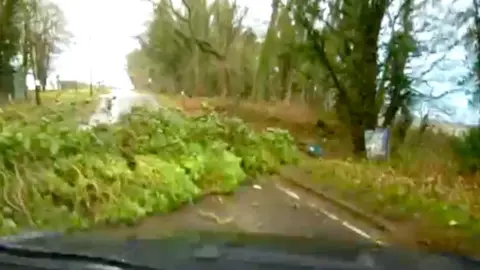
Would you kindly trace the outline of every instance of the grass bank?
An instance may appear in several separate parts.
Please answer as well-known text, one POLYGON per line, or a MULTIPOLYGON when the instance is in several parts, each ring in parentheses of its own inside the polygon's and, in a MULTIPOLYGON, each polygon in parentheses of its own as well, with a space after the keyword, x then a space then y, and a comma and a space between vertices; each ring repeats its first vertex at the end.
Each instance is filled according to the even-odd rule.
POLYGON ((409 134, 406 141, 398 153, 387 162, 361 161, 347 158, 318 160, 304 159, 302 166, 313 172, 313 177, 323 189, 357 205, 362 208, 393 222, 397 227, 410 241, 414 241, 429 250, 438 251, 446 251, 480 256, 480 243, 477 239, 480 235, 480 193, 478 176, 463 176, 458 173, 460 165, 453 148, 453 138, 444 134, 436 134, 429 132, 420 135, 418 130, 412 129, 409 134))
POLYGON ((74 90, 66 89, 61 91, 46 91, 41 93, 41 100, 42 104, 39 106, 35 104, 34 93, 29 93, 30 95, 28 100, 15 101, 0 108, 4 111, 4 117, 7 117, 12 120, 23 121, 32 121, 40 119, 44 116, 55 114, 64 118, 64 124, 76 125, 80 122, 87 121, 92 112, 95 110, 98 105, 100 95, 106 91, 96 92, 91 97, 89 89, 82 89, 74 90))
POLYGON ((320 162, 315 160, 305 160, 301 166, 313 172, 313 177, 322 189, 339 197, 351 202, 364 209, 394 222, 400 230, 408 235, 408 241, 412 240, 419 244, 423 245, 430 250, 466 253, 479 255, 480 246, 477 240, 480 234, 479 203, 478 190, 469 190, 459 177, 457 184, 451 185, 447 184, 440 178, 414 178, 405 176, 386 165, 380 165, 365 161, 359 162, 336 160, 324 160, 320 162))

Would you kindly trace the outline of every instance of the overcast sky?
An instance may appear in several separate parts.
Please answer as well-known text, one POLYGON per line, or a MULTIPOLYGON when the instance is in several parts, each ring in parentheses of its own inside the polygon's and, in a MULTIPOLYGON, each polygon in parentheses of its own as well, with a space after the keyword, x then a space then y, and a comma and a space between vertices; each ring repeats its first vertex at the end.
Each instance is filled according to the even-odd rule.
MULTIPOLYGON (((104 81, 108 84, 119 86, 129 85, 127 76, 124 69, 126 64, 125 55, 138 45, 132 37, 145 30, 145 22, 150 18, 151 6, 146 0, 54 0, 63 10, 68 20, 68 29, 75 35, 74 42, 67 51, 61 54, 55 62, 55 71, 64 79, 76 79, 88 82, 90 78, 90 67, 92 67, 94 81, 104 81)), ((270 7, 269 1, 237 0, 239 4, 246 6, 256 6, 249 12, 248 23, 258 25, 260 19, 269 17, 270 7)))
MULTIPOLYGON (((61 78, 67 80, 71 79, 89 82, 91 68, 94 81, 103 81, 108 84, 120 87, 132 87, 125 70, 126 62, 125 56, 138 45, 132 37, 145 30, 145 22, 150 18, 151 6, 146 0, 53 0, 62 8, 68 20, 68 28, 75 37, 69 49, 61 54, 55 62, 55 73, 59 74, 61 78)), ((266 28, 265 23, 269 18, 271 9, 269 0, 237 0, 238 4, 249 8, 249 12, 245 22, 249 25, 259 28, 266 28)), ((438 70, 431 82, 437 93, 454 87, 450 81, 463 72, 462 67, 449 67, 457 72, 449 72, 447 77, 445 71, 438 70)), ((454 104, 458 109, 453 120, 464 122, 473 122, 477 120, 472 111, 468 109, 466 96, 456 95, 449 99, 449 104, 454 104)), ((450 54, 454 58, 462 59, 466 54, 460 50, 455 50, 450 54)), ((426 62, 424 60, 420 60, 416 63, 426 62)))

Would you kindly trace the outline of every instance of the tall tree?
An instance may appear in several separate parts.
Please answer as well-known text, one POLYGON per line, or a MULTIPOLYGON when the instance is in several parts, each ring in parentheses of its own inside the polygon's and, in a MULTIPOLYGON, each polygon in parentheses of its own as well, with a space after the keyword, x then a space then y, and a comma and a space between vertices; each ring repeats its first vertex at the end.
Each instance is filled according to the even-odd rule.
POLYGON ((21 30, 19 22, 20 6, 21 1, 13 0, 1 0, 0 3, 0 101, 4 102, 8 101, 9 96, 13 94, 14 80, 14 76, 15 70, 12 62, 18 54, 21 34, 21 30))
POLYGON ((459 85, 463 87, 467 87, 471 89, 469 92, 471 98, 469 102, 470 106, 480 112, 480 1, 476 0, 470 0, 471 4, 466 11, 459 13, 457 17, 456 16, 458 28, 468 28, 463 39, 466 51, 473 56, 465 59, 466 63, 470 68, 468 74, 459 80, 459 85))
POLYGON ((40 81, 41 87, 43 91, 45 90, 48 76, 52 67, 52 61, 55 56, 62 52, 65 46, 70 41, 71 35, 66 28, 66 19, 61 9, 55 4, 47 0, 38 0, 31 2, 30 6, 32 14, 30 24, 30 41, 29 39, 31 57, 33 72, 36 79, 40 81))
MULTIPOLYGON (((420 22, 440 30, 436 23, 441 22, 442 18, 432 18, 425 12, 431 9, 431 0, 376 0, 358 1, 336 0, 271 0, 272 10, 265 35, 261 36, 243 23, 244 12, 236 4, 223 0, 206 1, 182 0, 182 7, 174 6, 170 0, 160 0, 155 6, 154 18, 141 38, 141 52, 132 52, 128 59, 131 69, 130 73, 145 81, 147 70, 155 88, 200 95, 249 98, 255 100, 283 99, 287 104, 295 98, 316 109, 334 111, 343 124, 348 128, 355 153, 361 157, 365 151, 364 131, 377 127, 379 118, 384 118, 380 125, 387 127, 400 122, 405 132, 412 122, 418 104, 428 103, 444 97, 448 92, 434 96, 424 92, 419 86, 436 64, 432 64, 419 74, 412 72, 412 59, 421 55, 428 56, 438 52, 439 43, 445 44, 445 40, 419 39, 424 33, 439 37, 424 26, 416 26, 420 22)), ((450 45, 443 49, 448 52, 450 45)))
POLYGON ((337 93, 338 113, 342 120, 348 125, 355 153, 361 157, 365 152, 365 140, 364 133, 366 129, 372 129, 376 127, 378 114, 380 108, 378 100, 383 98, 382 93, 377 91, 377 77, 379 69, 377 56, 379 45, 379 36, 383 20, 391 3, 391 0, 365 1, 332 1, 310 0, 295 0, 294 11, 296 21, 306 29, 312 48, 320 62, 328 71, 334 83, 337 93), (335 43, 336 51, 332 53, 332 46, 328 49, 328 42, 335 43), (319 22, 323 28, 315 27, 319 22), (330 11, 327 15, 326 8, 330 11))

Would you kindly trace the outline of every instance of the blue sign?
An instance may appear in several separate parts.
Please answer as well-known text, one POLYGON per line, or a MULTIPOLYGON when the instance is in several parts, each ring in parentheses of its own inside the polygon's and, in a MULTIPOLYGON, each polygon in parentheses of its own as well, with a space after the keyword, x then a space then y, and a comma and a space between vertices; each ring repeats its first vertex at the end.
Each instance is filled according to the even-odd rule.
POLYGON ((389 154, 390 142, 390 130, 387 128, 378 128, 374 130, 365 130, 365 143, 367 158, 370 159, 387 159, 389 154))

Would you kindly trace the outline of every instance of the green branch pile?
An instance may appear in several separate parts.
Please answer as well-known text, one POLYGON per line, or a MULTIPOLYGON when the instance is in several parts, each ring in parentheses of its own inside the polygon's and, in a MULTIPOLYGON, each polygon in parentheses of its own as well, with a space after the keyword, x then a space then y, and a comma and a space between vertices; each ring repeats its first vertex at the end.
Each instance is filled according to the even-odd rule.
POLYGON ((59 230, 89 228, 97 224, 133 223, 139 219, 154 213, 167 212, 204 194, 212 192, 231 192, 249 176, 274 172, 283 164, 290 164, 298 162, 298 153, 291 135, 286 131, 270 129, 260 133, 255 132, 239 119, 225 117, 215 113, 193 118, 175 110, 152 111, 138 109, 126 116, 117 124, 109 126, 99 126, 89 130, 80 130, 72 125, 67 125, 62 114, 49 111, 39 120, 22 120, 21 114, 13 116, 4 112, 0 116, 0 184, 2 208, 0 215, 0 233, 5 234, 13 233, 23 228, 39 228, 59 230))

